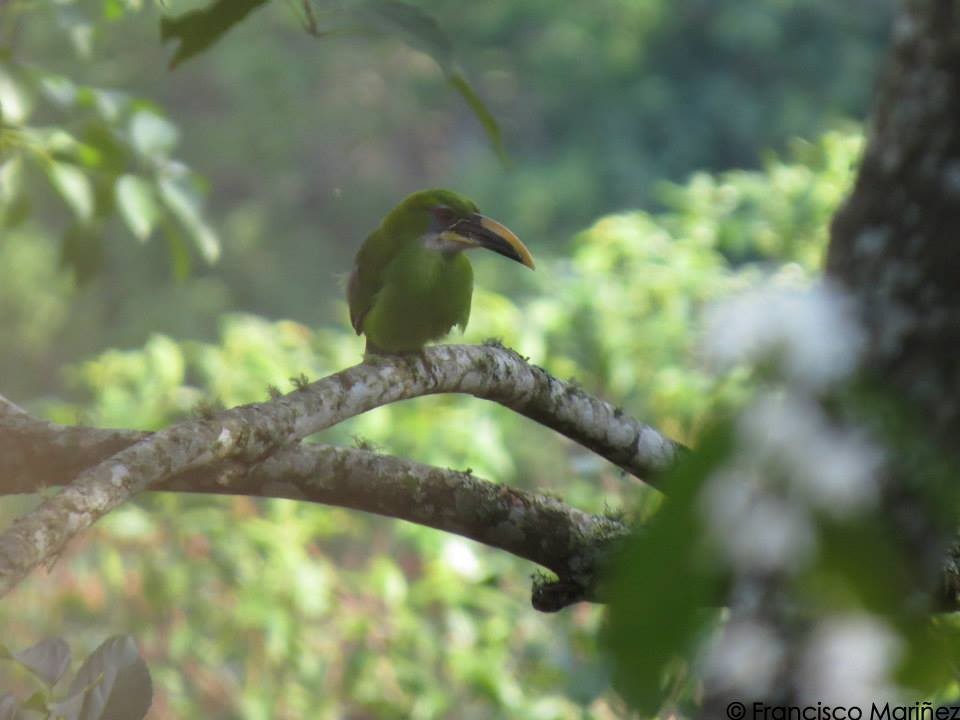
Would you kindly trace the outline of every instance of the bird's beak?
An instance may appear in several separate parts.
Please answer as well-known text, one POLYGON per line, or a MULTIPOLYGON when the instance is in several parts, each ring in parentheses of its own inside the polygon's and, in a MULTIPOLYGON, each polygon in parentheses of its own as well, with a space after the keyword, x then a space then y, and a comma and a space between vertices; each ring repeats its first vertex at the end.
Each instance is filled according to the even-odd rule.
POLYGON ((531 269, 535 268, 532 256, 527 248, 514 233, 503 225, 492 219, 476 213, 468 217, 461 219, 448 230, 443 233, 443 237, 473 247, 482 247, 521 263, 531 269))

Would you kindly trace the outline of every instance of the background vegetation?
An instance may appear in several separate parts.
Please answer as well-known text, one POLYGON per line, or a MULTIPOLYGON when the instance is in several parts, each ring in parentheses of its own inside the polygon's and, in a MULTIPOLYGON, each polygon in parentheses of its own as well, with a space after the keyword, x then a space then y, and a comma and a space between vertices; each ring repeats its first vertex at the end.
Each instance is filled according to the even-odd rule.
MULTIPOLYGON (((430 54, 399 32, 351 34, 342 14, 319 12, 318 22, 339 32, 319 39, 305 32, 299 4, 275 2, 257 11, 214 48, 169 73, 170 50, 158 41, 158 9, 127 0, 12 3, 0 7, 0 153, 0 326, 6 339, 0 358, 4 394, 58 421, 156 429, 213 399, 228 405, 257 400, 302 372, 313 378, 357 361, 362 347, 346 324, 341 281, 363 236, 399 197, 424 185, 457 187, 519 233, 539 259, 535 275, 503 268, 495 258, 477 258, 479 288, 467 343, 493 336, 683 441, 694 442, 712 412, 741 398, 747 372, 717 373, 701 361, 696 340, 704 303, 772 275, 783 285, 801 285, 819 266, 830 215, 848 187, 860 144, 858 129, 886 37, 891 3, 783 0, 455 3, 419 2, 452 39, 465 72, 500 124, 510 163, 501 164, 481 126, 430 54)), ((33 577, 0 612, 19 645, 56 633, 89 650, 109 634, 131 632, 141 643, 156 684, 155 717, 620 717, 627 709, 610 689, 611 670, 596 642, 603 612, 587 606, 546 618, 528 608, 529 566, 460 539, 347 511, 294 504, 155 495, 115 512, 46 575, 33 577)), ((430 398, 379 410, 325 434, 324 441, 368 443, 407 456, 559 495, 593 512, 628 505, 645 514, 658 502, 591 454, 497 408, 455 398, 430 398)), ((163 12, 184 13, 193 5, 176 2, 163 12)))

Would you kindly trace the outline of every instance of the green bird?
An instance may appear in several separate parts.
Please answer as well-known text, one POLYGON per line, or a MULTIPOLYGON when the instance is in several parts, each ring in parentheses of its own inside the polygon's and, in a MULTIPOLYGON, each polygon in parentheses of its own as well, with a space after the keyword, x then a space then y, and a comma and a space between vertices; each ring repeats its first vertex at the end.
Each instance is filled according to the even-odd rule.
POLYGON ((463 251, 475 248, 486 248, 534 269, 531 253, 512 232, 499 223, 480 214, 475 203, 452 190, 434 189, 413 193, 391 211, 367 238, 357 253, 347 290, 351 322, 357 334, 366 335, 366 352, 388 354, 420 351, 428 341, 444 337, 455 325, 464 330, 469 320, 473 285, 473 269, 463 251))

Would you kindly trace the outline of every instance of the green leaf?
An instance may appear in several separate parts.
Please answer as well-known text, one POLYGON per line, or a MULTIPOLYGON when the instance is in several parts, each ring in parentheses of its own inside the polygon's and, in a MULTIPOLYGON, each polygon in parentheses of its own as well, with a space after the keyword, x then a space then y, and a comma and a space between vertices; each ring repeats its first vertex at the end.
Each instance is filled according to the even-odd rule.
POLYGON ((145 241, 154 229, 160 217, 160 210, 154 193, 149 183, 137 176, 128 174, 121 177, 117 180, 115 187, 116 202, 121 214, 130 230, 138 240, 145 241))
POLYGON ((92 185, 88 177, 78 168, 71 164, 52 161, 47 164, 48 177, 53 185, 81 222, 88 222, 92 219, 94 211, 94 198, 92 185))
POLYGON ((15 659, 49 686, 53 686, 62 676, 69 666, 71 659, 71 651, 66 642, 61 638, 48 638, 20 652, 15 654, 15 659))
POLYGON ((38 690, 31 695, 22 705, 23 709, 46 713, 48 709, 48 698, 45 692, 38 690))
POLYGON ((508 159, 502 140, 501 130, 495 118, 472 86, 468 82, 456 59, 455 45, 434 18, 415 5, 399 0, 365 0, 352 13, 360 16, 361 20, 371 21, 380 31, 400 31, 408 45, 430 56, 440 68, 449 84, 460 94, 479 121, 501 162, 506 163, 508 159))
POLYGON ((87 226, 74 224, 64 234, 61 245, 60 262, 61 267, 71 269, 78 284, 83 285, 89 282, 102 268, 104 255, 101 233, 87 226))
POLYGON ((269 0, 217 0, 206 8, 192 11, 175 18, 165 17, 161 19, 161 39, 164 43, 170 40, 180 41, 170 64, 171 70, 184 61, 204 51, 216 42, 234 26, 240 22, 256 9, 265 4, 269 0))
POLYGON ((17 155, 0 165, 0 206, 6 206, 12 204, 19 194, 21 189, 23 172, 22 173, 23 164, 21 156, 17 155))
POLYGON ((73 82, 64 76, 50 74, 42 77, 40 81, 40 87, 45 97, 54 103, 62 107, 67 108, 72 107, 77 98, 77 87, 73 82))
POLYGON ((113 90, 106 90, 84 86, 77 89, 76 100, 79 105, 93 109, 105 120, 110 123, 117 123, 121 116, 131 105, 130 97, 124 92, 113 90))
POLYGON ((204 220, 201 213, 199 196, 195 189, 183 178, 164 177, 157 182, 162 199, 173 214, 177 217, 208 263, 214 263, 219 258, 220 244, 217 235, 204 220))
POLYGON ((30 215, 32 211, 32 205, 30 199, 26 194, 22 194, 6 207, 0 216, 0 221, 6 228, 11 229, 16 227, 25 221, 30 215))
POLYGON ((447 74, 447 80, 460 94, 464 99, 482 125, 489 141, 498 157, 503 164, 508 164, 509 157, 503 144, 501 130, 495 118, 460 71, 455 70, 447 74))
POLYGON ((96 720, 108 718, 119 720, 139 720, 145 716, 152 702, 152 683, 149 671, 141 656, 134 640, 130 635, 110 637, 86 659, 71 684, 68 694, 73 695, 87 688, 78 720, 96 720))
POLYGON ((172 275, 177 281, 184 281, 191 273, 193 262, 187 242, 179 228, 172 221, 166 224, 165 233, 168 243, 171 262, 172 275))
POLYGON ((100 162, 100 154, 97 149, 79 141, 70 133, 60 128, 53 128, 42 135, 42 147, 54 160, 73 165, 82 165, 88 167, 96 167, 100 162))
POLYGON ((381 24, 392 30, 400 30, 406 37, 409 44, 427 54, 447 73, 455 62, 455 54, 453 42, 442 29, 434 18, 417 6, 398 0, 366 0, 360 7, 381 24))
POLYGON ((50 716, 57 719, 64 718, 68 720, 72 720, 79 717, 85 698, 85 690, 73 694, 55 703, 51 704, 48 711, 50 716))
POLYGON ((0 225, 12 228, 24 221, 29 215, 32 207, 27 193, 21 192, 24 184, 24 165, 22 156, 16 155, 0 165, 0 225))
POLYGON ((696 455, 683 456, 665 480, 671 490, 670 496, 651 522, 629 541, 617 563, 610 590, 609 622, 606 631, 606 642, 615 662, 615 688, 645 716, 654 715, 667 697, 666 687, 677 684, 665 682, 671 669, 678 666, 676 661, 688 655, 713 617, 705 609, 716 602, 723 578, 704 561, 698 497, 703 482, 729 455, 731 444, 729 428, 721 428, 704 434, 696 455))
POLYGON ((149 110, 141 110, 133 115, 130 122, 130 134, 134 147, 143 155, 149 157, 164 156, 168 154, 176 144, 178 139, 178 132, 175 126, 163 117, 149 110))

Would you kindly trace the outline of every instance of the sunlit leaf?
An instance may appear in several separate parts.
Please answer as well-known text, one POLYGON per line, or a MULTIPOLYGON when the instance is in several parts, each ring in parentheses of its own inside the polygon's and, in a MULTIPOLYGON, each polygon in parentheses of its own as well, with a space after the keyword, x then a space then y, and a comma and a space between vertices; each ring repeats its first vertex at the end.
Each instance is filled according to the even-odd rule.
POLYGON ((74 165, 52 161, 47 166, 47 170, 50 181, 81 222, 87 222, 92 219, 94 211, 94 198, 92 184, 86 174, 74 165))
POLYGON ((160 210, 154 193, 149 183, 134 175, 124 175, 116 181, 115 192, 117 205, 127 225, 136 238, 142 241, 147 239, 155 227, 160 217, 160 210))
POLYGON ((43 147, 56 160, 65 161, 69 164, 81 164, 88 167, 93 167, 98 165, 100 161, 100 154, 97 149, 79 141, 70 132, 57 128, 43 134, 43 147))
POLYGON ((7 63, 0 63, 0 120, 9 124, 18 125, 23 123, 30 114, 32 107, 32 99, 23 85, 16 77, 12 66, 7 63))
POLYGON ((152 701, 153 688, 149 671, 140 654, 134 639, 129 635, 110 637, 86 659, 71 683, 69 694, 73 695, 87 688, 78 720, 99 720, 103 718, 114 718, 126 720, 138 720, 146 716, 152 701))
POLYGON ((102 0, 102 10, 104 18, 109 21, 119 20, 130 11, 140 10, 142 4, 141 0, 102 0))
POLYGON ((234 26, 243 20, 254 10, 268 2, 268 0, 217 0, 206 8, 192 11, 175 18, 165 17, 161 19, 161 38, 163 42, 173 40, 179 43, 170 64, 171 69, 188 59, 204 51, 216 42, 234 26))
POLYGON ((71 658, 71 651, 65 640, 61 638, 48 638, 22 651, 15 654, 15 659, 49 686, 53 686, 63 675, 69 666, 71 658))
POLYGON ((156 113, 146 110, 135 113, 130 122, 130 132, 133 143, 137 150, 144 155, 151 157, 161 155, 167 155, 177 143, 178 135, 177 128, 167 120, 156 113))
POLYGON ((158 382, 169 386, 177 386, 183 382, 185 370, 185 363, 182 349, 170 338, 163 335, 153 335, 147 342, 144 349, 148 360, 151 373, 155 375, 158 382))
POLYGON ((82 87, 77 90, 77 100, 78 104, 94 109, 103 119, 111 123, 116 122, 122 114, 130 105, 130 98, 126 93, 114 90, 107 90, 89 87, 82 87))
POLYGON ((199 196, 195 189, 190 186, 186 179, 179 178, 163 177, 158 182, 160 193, 166 205, 179 220, 195 244, 206 261, 212 263, 218 259, 220 250, 219 240, 216 234, 203 218, 201 213, 199 196))

